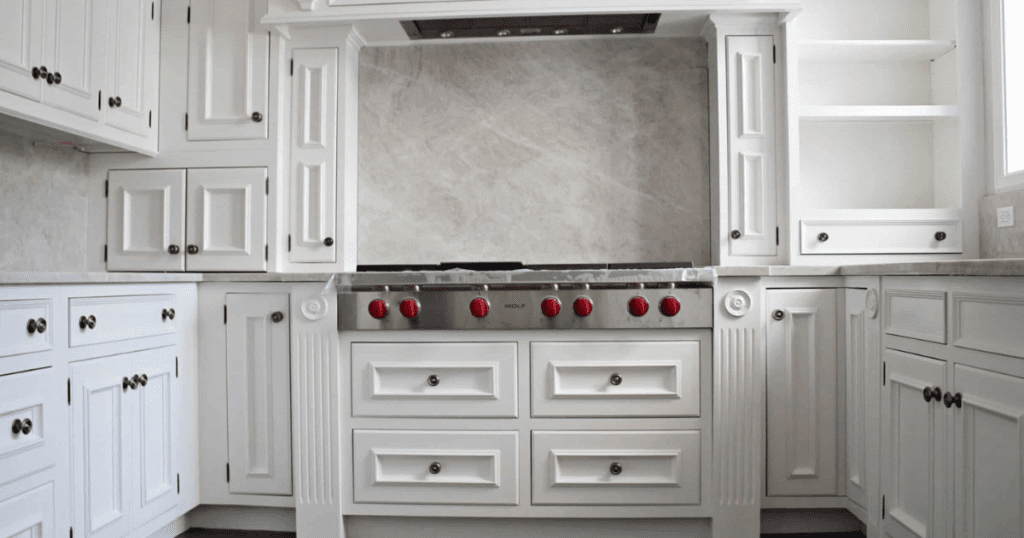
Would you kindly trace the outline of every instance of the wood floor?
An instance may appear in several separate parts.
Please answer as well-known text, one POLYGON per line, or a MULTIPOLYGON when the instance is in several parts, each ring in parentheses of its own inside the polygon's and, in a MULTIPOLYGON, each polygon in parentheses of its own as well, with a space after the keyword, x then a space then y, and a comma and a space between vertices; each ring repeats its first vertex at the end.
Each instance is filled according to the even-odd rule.
MULTIPOLYGON (((192 529, 177 538, 263 538, 296 538, 294 533, 250 531, 240 531, 197 529, 192 529)), ((762 538, 864 538, 864 534, 857 532, 847 533, 795 534, 780 534, 762 535, 762 538)))

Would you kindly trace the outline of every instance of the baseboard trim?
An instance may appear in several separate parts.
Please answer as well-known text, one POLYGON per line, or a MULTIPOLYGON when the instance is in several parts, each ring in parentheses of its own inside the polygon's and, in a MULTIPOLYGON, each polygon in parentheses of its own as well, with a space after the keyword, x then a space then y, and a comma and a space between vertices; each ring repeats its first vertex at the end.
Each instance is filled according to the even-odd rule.
POLYGON ((294 508, 262 507, 209 505, 201 505, 187 514, 187 521, 191 528, 255 531, 296 532, 296 513, 294 508))
POLYGON ((772 509, 761 511, 761 534, 794 534, 817 533, 864 532, 864 525, 859 519, 846 509, 772 509))

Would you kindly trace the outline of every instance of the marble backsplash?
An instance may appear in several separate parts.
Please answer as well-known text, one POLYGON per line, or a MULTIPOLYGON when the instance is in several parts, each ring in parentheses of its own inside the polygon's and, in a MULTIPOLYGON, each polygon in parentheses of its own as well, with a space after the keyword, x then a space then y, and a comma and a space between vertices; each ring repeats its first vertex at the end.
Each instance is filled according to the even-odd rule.
POLYGON ((1024 258, 1024 190, 1017 190, 988 196, 982 199, 979 206, 980 216, 980 251, 982 259, 1001 258, 1024 258), (1002 207, 1014 207, 1015 224, 1011 227, 1003 228, 997 228, 997 210, 1002 207))
POLYGON ((45 271, 78 272, 86 269, 88 155, 74 151, 37 145, 18 135, 0 132, 0 271, 45 271))
POLYGON ((578 41, 454 44, 362 49, 360 56, 359 209, 359 264, 518 260, 529 263, 660 261, 692 261, 699 265, 710 263, 710 236, 708 78, 706 43, 700 39, 627 38, 578 41))

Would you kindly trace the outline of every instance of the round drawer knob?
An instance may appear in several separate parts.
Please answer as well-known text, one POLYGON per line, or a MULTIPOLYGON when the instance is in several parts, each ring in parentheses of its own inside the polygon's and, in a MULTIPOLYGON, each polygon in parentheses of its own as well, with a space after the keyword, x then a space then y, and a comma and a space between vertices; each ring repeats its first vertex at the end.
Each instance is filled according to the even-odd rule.
POLYGON ((15 419, 13 423, 11 428, 12 434, 17 435, 21 433, 23 425, 21 419, 15 419))
POLYGON ((442 468, 440 463, 436 462, 433 462, 429 467, 429 472, 432 474, 438 474, 440 473, 442 468))
POLYGON ((168 253, 172 255, 176 255, 180 253, 180 247, 177 245, 170 245, 168 248, 168 253))
POLYGON ((39 67, 33 67, 32 70, 32 78, 38 80, 42 75, 42 73, 39 67))
POLYGON ((826 233, 822 232, 817 237, 820 242, 827 242, 829 239, 829 235, 826 233))
POLYGON ((334 239, 330 237, 328 237, 324 239, 323 244, 328 247, 330 247, 334 245, 334 239))
POLYGON ((162 314, 162 319, 166 321, 167 320, 173 320, 175 317, 175 311, 172 307, 171 309, 163 309, 162 314))
POLYGON ((941 388, 937 387, 925 387, 923 390, 923 396, 926 402, 929 402, 933 400, 938 401, 942 400, 942 395, 941 388))
POLYGON ((428 384, 429 385, 433 387, 434 386, 438 386, 440 382, 439 376, 435 375, 430 375, 427 380, 428 384))
POLYGON ((772 314, 773 319, 779 321, 785 318, 785 313, 781 310, 775 310, 772 314))
POLYGON ((131 380, 127 377, 123 377, 122 384, 122 389, 126 391, 132 384, 132 380, 131 380))
POLYGON ((613 462, 610 467, 610 473, 613 475, 617 475, 621 474, 623 469, 622 469, 621 465, 617 462, 613 462))
POLYGON ((188 245, 187 248, 187 253, 190 254, 198 254, 199 252, 199 247, 196 245, 188 245))
POLYGON ((27 435, 31 433, 33 426, 32 420, 26 418, 22 422, 22 427, 21 432, 23 435, 27 435))
POLYGON ((619 374, 615 373, 611 375, 610 379, 610 383, 613 385, 617 386, 621 384, 623 380, 623 379, 619 374))
POLYGON ((945 240, 947 238, 947 234, 944 232, 940 231, 935 234, 935 239, 940 242, 945 240))
POLYGON ((962 407, 962 393, 952 394, 948 392, 943 396, 943 402, 947 408, 951 408, 954 404, 958 408, 962 407))
POLYGON ((263 118, 263 115, 259 112, 253 112, 251 116, 252 120, 257 123, 262 122, 263 118))
POLYGON ((271 314, 271 320, 275 323, 279 323, 283 320, 285 316, 282 312, 278 311, 271 314))
POLYGON ((45 318, 38 318, 36 321, 37 327, 36 329, 39 334, 43 334, 47 328, 47 323, 45 318))
POLYGON ((38 327, 37 321, 34 319, 30 319, 27 323, 27 331, 29 334, 33 334, 37 331, 38 327))
POLYGON ((79 322, 80 329, 85 330, 86 328, 90 329, 94 329, 96 325, 96 318, 93 314, 89 316, 81 316, 79 322))
POLYGON ((738 230, 734 230, 730 233, 730 237, 735 240, 735 239, 739 239, 742 237, 742 233, 738 230))

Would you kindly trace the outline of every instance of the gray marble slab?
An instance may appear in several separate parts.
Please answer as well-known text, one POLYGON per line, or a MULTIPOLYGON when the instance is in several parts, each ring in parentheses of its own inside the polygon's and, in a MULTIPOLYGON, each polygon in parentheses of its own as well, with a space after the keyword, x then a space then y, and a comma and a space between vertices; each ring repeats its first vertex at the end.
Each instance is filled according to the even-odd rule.
POLYGON ((836 276, 840 274, 841 267, 837 266, 742 266, 719 266, 715 268, 718 276, 723 278, 732 277, 756 277, 779 276, 791 276, 795 277, 806 276, 836 276))
POLYGON ((864 276, 887 275, 918 276, 977 276, 1010 277, 1024 276, 1024 257, 1014 259, 970 260, 885 264, 843 266, 840 273, 845 276, 864 276))
POLYGON ((203 275, 194 273, 140 273, 66 272, 10 271, 0 271, 0 285, 49 284, 94 284, 117 283, 162 283, 185 282, 198 282, 204 280, 203 275))

